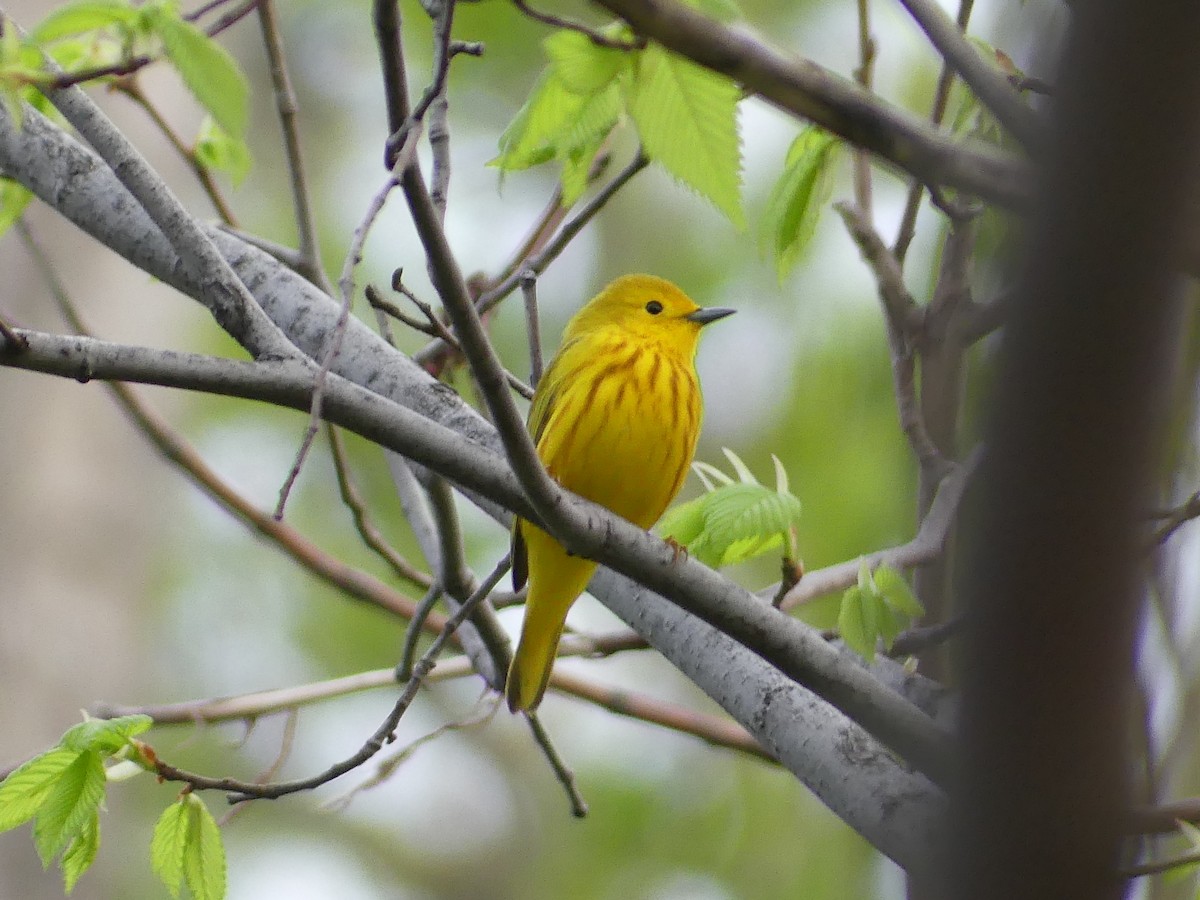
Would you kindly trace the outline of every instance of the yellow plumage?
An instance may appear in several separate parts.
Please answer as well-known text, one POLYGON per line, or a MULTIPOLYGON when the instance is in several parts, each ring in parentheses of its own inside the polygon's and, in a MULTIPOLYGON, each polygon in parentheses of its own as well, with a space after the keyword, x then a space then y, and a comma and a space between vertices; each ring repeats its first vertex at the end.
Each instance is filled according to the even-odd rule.
MULTIPOLYGON (((701 309, 672 283, 650 275, 628 275, 613 282, 576 314, 565 331, 563 344, 538 384, 528 423, 540 458, 550 474, 563 487, 604 506, 644 529, 653 525, 682 486, 695 449, 701 421, 701 393, 693 362, 702 326, 734 312, 723 308, 701 309)), ((528 577, 529 590, 521 638, 507 677, 507 704, 513 712, 536 708, 545 690, 568 609, 587 585, 597 564, 568 554, 552 536, 521 519, 514 528, 513 551, 514 584, 519 589, 528 577)))

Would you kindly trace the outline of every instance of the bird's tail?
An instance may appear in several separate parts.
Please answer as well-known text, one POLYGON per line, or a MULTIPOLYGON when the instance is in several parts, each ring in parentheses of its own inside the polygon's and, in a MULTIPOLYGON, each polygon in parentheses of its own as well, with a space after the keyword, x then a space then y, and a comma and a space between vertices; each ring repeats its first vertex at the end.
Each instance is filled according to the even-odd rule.
POLYGON ((535 529, 529 534, 530 570, 530 588, 520 640, 508 673, 506 688, 507 705, 512 712, 533 711, 539 704, 546 689, 568 610, 573 602, 584 589, 596 567, 594 562, 570 556, 548 536, 535 529))

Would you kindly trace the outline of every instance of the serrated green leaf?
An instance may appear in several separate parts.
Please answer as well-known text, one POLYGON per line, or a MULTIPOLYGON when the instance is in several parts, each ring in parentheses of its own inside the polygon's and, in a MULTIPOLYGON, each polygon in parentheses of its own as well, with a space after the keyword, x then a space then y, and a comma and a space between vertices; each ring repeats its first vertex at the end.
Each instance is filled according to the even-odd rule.
POLYGON ((546 70, 539 78, 525 103, 499 138, 500 154, 487 164, 507 172, 525 169, 552 160, 557 152, 557 140, 570 125, 586 101, 584 97, 568 90, 552 71, 546 70))
POLYGON ((772 192, 762 219, 760 237, 774 249, 778 277, 782 281, 814 234, 822 211, 832 192, 832 171, 840 141, 833 135, 815 126, 809 126, 793 142, 786 157, 784 169, 772 192))
POLYGON ((96 811, 64 851, 61 862, 65 891, 69 895, 81 876, 93 864, 99 848, 100 836, 99 815, 96 811))
POLYGON ((705 462, 695 461, 692 467, 704 485, 706 490, 712 492, 718 484, 728 484, 733 483, 734 479, 711 464, 705 462))
POLYGON ((594 43, 585 35, 577 31, 561 30, 544 40, 543 46, 555 74, 567 90, 586 96, 599 92, 611 83, 618 75, 632 64, 632 56, 629 52, 600 46, 594 43))
POLYGON ((742 483, 753 484, 758 484, 759 482, 741 458, 731 448, 723 447, 722 451, 733 467, 735 472, 742 483))
POLYGON ((870 598, 865 596, 856 585, 844 591, 838 618, 838 630, 846 645, 869 662, 874 659, 876 633, 873 624, 868 625, 866 613, 866 603, 870 598))
POLYGON ((104 794, 106 780, 100 753, 91 750, 78 753, 75 760, 62 770, 47 793, 36 814, 33 836, 34 842, 44 866, 48 866, 82 830, 97 811, 104 794))
POLYGON ((187 87, 222 128, 234 139, 244 139, 248 116, 248 84, 236 62, 226 50, 195 26, 179 18, 177 13, 163 7, 156 7, 163 12, 154 16, 152 21, 168 58, 179 73, 187 87))
POLYGON ((907 582, 899 572, 886 566, 881 566, 873 573, 873 580, 879 594, 888 607, 911 620, 918 618, 924 614, 924 609, 907 582))
POLYGON ((772 453, 771 456, 775 472, 776 480, 776 489, 777 493, 784 494, 790 493, 789 484, 789 478, 787 472, 778 456, 772 453))
POLYGON ((127 743, 129 738, 149 730, 153 724, 153 719, 145 715, 132 715, 105 720, 101 719, 89 719, 73 727, 66 732, 60 742, 61 746, 78 751, 92 750, 106 756, 117 752, 127 743))
POLYGON ((7 232, 20 217, 32 198, 32 192, 19 183, 10 179, 0 178, 0 236, 7 232))
POLYGON ((682 546, 688 546, 701 533, 704 521, 702 504, 703 496, 677 505, 669 509, 660 520, 657 530, 664 539, 673 539, 682 546))
POLYGON ((137 17, 137 10, 129 3, 122 0, 79 0, 56 9, 31 31, 31 39, 37 43, 51 42, 63 38, 113 27, 127 27, 133 24, 137 17))
POLYGON ((636 75, 632 80, 627 108, 636 125, 646 155, 662 164, 672 175, 710 201, 739 228, 745 227, 740 188, 741 156, 737 112, 740 90, 731 80, 670 53, 657 45, 652 45, 639 54, 636 75))
POLYGON ((66 768, 78 757, 79 753, 60 747, 56 747, 26 762, 11 773, 0 784, 0 833, 17 827, 35 816, 50 790, 66 768))
POLYGON ((185 799, 189 806, 189 818, 188 839, 184 849, 183 860, 184 877, 194 900, 223 900, 226 887, 226 859, 219 827, 204 803, 193 794, 188 794, 185 799))
POLYGON ((174 897, 178 897, 183 883, 184 859, 184 849, 188 841, 189 813, 188 807, 183 798, 166 808, 156 823, 151 844, 151 862, 153 870, 174 897))
POLYGON ((210 116, 206 115, 203 121, 195 143, 194 150, 197 161, 205 167, 228 174, 235 186, 239 185, 250 171, 252 160, 246 141, 233 138, 210 116))

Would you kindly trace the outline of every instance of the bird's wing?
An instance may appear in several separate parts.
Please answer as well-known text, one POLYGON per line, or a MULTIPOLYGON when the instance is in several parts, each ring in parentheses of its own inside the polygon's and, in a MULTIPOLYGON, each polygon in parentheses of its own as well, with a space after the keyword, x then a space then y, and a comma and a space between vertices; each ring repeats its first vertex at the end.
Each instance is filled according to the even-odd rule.
MULTIPOLYGON (((564 344, 543 373, 534 396, 528 419, 527 426, 535 445, 539 444, 546 425, 550 419, 556 401, 561 391, 561 375, 566 366, 563 361, 571 347, 579 340, 573 339, 564 344)), ((521 519, 516 519, 512 531, 511 552, 512 578, 514 589, 518 591, 525 585, 528 575, 528 565, 526 545, 521 526, 521 519)))

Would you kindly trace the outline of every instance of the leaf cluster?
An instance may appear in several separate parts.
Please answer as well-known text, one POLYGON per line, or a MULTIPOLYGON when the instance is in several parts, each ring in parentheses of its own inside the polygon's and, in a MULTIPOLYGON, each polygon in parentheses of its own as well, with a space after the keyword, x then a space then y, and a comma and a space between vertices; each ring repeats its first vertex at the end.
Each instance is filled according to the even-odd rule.
MULTIPOLYGON (((625 49, 595 44, 587 35, 574 31, 558 31, 542 43, 549 62, 522 108, 499 139, 500 154, 490 163, 506 173, 553 161, 560 165, 564 205, 570 205, 584 193, 594 161, 619 125, 633 123, 645 155, 710 202, 740 228, 746 223, 741 201, 741 159, 737 107, 741 92, 732 81, 655 45, 625 49)), ((606 37, 631 39, 627 28, 614 25, 605 30, 606 37)))
POLYGON ((873 660, 879 641, 889 650, 897 636, 924 613, 923 607, 900 572, 886 566, 880 566, 872 572, 863 560, 859 570, 858 583, 846 590, 842 597, 837 627, 845 644, 868 661, 873 660))
MULTIPOLYGON (((55 746, 20 766, 0 783, 0 832, 14 829, 32 819, 34 844, 45 868, 58 859, 68 895, 95 860, 100 845, 100 810, 108 782, 120 780, 131 774, 153 769, 153 751, 135 738, 153 725, 149 716, 133 715, 106 720, 89 719, 69 729, 55 746)), ((225 856, 219 830, 207 808, 196 796, 187 791, 160 817, 151 846, 152 866, 176 898, 185 882, 195 900, 220 900, 225 894, 225 856)))
POLYGON ((796 528, 801 512, 801 502, 790 492, 787 474, 778 458, 774 457, 776 484, 774 489, 760 483, 741 459, 730 448, 723 449, 734 470, 737 480, 710 464, 698 462, 692 465, 706 487, 705 495, 670 509, 659 525, 659 534, 687 548, 688 552, 698 560, 714 568, 746 561, 782 547, 788 559, 796 558, 796 528))
MULTIPOLYGON (((229 174, 237 183, 248 173, 252 160, 245 140, 250 96, 247 80, 233 57, 202 30, 182 17, 177 1, 159 0, 136 6, 129 0, 77 0, 53 11, 24 38, 11 25, 0 32, 0 100, 16 122, 22 122, 25 102, 46 115, 54 115, 42 90, 66 81, 114 78, 154 59, 166 59, 206 112, 192 152, 200 165, 229 174)), ((18 219, 32 195, 27 189, 7 179, 0 179, 0 235, 18 219)))

